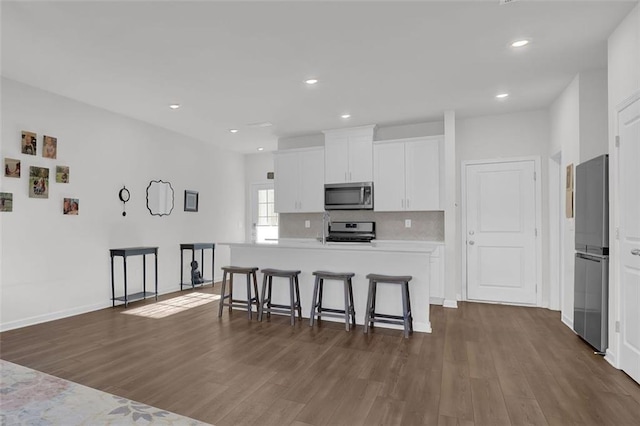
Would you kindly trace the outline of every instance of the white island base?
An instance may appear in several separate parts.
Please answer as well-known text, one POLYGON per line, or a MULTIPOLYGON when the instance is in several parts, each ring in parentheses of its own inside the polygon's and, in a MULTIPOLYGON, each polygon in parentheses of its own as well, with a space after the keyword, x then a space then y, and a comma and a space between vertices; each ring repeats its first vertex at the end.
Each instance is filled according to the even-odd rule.
MULTIPOLYGON (((315 241, 281 241, 275 244, 229 243, 231 264, 235 266, 284 269, 301 271, 299 278, 302 313, 307 325, 310 314, 314 280, 312 272, 320 270, 335 272, 351 272, 356 273, 352 281, 357 325, 363 325, 364 321, 368 290, 367 274, 372 273, 387 275, 411 275, 413 278, 409 284, 414 331, 431 333, 429 302, 430 253, 434 250, 433 246, 414 243, 399 243, 364 245, 341 245, 337 243, 329 245, 323 245, 315 241)), ((377 293, 376 312, 392 315, 402 315, 401 289, 399 285, 379 283, 377 293)), ((344 309, 343 285, 341 281, 324 280, 323 308, 344 309)), ((289 288, 287 279, 273 278, 272 302, 278 304, 289 304, 289 288)), ((242 299, 246 297, 246 287, 243 277, 237 277, 234 284, 234 298, 242 299)), ((393 324, 375 323, 375 327, 402 329, 402 327, 393 324)), ((262 292, 262 274, 258 273, 258 288, 262 292)), ((339 318, 322 317, 323 321, 344 321, 339 318)))

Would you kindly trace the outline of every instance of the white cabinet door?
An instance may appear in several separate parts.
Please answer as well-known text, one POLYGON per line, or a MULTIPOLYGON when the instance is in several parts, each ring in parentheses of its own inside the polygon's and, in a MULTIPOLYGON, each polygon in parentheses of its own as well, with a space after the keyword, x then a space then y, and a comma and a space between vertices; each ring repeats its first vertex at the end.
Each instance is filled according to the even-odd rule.
POLYGON ((369 182, 373 180, 373 145, 371 137, 367 136, 349 136, 349 148, 348 157, 349 163, 348 178, 347 182, 369 182))
POLYGON ((404 143, 385 143, 383 144, 376 144, 373 149, 374 151, 374 168, 375 172, 374 181, 374 211, 403 211, 405 207, 405 156, 404 143))
POLYGON ((317 150, 305 151, 299 153, 299 180, 300 186, 298 212, 320 212, 324 211, 324 149, 318 149, 317 150))
POLYGON ((274 181, 275 211, 279 213, 287 213, 296 212, 298 207, 299 192, 299 166, 297 153, 276 153, 274 159, 274 168, 275 172, 274 181))
POLYGON ((349 137, 327 136, 325 140, 325 175, 324 173, 326 183, 343 183, 348 182, 349 156, 349 137))
POLYGON ((439 140, 435 139, 424 140, 405 142, 405 189, 406 199, 405 206, 406 210, 415 211, 440 210, 440 195, 439 191, 440 185, 439 178, 440 174, 439 167, 439 140))

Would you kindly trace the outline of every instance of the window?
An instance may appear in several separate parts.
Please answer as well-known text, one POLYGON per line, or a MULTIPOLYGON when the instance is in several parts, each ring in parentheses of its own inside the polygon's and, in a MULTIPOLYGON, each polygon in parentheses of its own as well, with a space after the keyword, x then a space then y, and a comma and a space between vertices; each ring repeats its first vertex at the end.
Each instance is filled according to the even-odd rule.
POLYGON ((256 229, 256 242, 267 242, 271 240, 277 240, 278 236, 278 215, 274 210, 274 190, 272 185, 260 185, 260 187, 255 187, 253 223, 256 229))

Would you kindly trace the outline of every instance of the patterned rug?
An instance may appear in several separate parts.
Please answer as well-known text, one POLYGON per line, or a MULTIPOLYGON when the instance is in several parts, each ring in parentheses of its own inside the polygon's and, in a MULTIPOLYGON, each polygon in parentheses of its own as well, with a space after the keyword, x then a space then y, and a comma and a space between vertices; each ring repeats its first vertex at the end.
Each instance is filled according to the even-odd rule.
POLYGON ((117 425, 208 425, 195 420, 78 384, 2 360, 0 360, 0 425, 117 425))

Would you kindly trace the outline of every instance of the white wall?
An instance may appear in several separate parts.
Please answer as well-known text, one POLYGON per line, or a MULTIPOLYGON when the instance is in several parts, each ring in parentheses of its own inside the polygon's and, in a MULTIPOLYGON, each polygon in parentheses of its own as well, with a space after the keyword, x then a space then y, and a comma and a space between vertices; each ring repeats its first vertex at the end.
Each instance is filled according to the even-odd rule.
POLYGON ((580 163, 600 155, 608 153, 607 92, 607 69, 583 71, 579 75, 579 80, 580 92, 579 97, 580 113, 580 163))
MULTIPOLYGON (((550 109, 550 136, 551 156, 561 152, 561 177, 560 188, 566 188, 566 173, 563 172, 569 164, 578 165, 580 157, 580 76, 577 76, 554 102, 550 109)), ((561 219, 561 231, 562 237, 560 247, 563 262, 560 266, 560 277, 562 321, 571 328, 573 327, 574 285, 574 258, 575 224, 573 218, 567 218, 563 215, 561 219)), ((561 211, 565 211, 564 195, 561 199, 561 211)))
MULTIPOLYGON (((508 114, 456 119, 456 176, 461 176, 461 165, 463 161, 536 156, 543 160, 548 159, 549 139, 549 120, 548 113, 544 110, 536 110, 508 114)), ((548 253, 548 216, 542 215, 542 257, 541 261, 542 265, 542 305, 547 307, 549 299, 548 273, 548 259, 544 255, 548 253)), ((547 211, 547 193, 546 189, 547 171, 547 161, 541 161, 542 211, 547 211)), ((456 220, 456 228, 462 232, 461 215, 464 207, 461 202, 461 182, 456 189, 459 208, 456 220)), ((467 281, 463 278, 460 285, 465 286, 467 281)), ((455 266, 461 269, 463 265, 459 263, 455 266)), ((462 288, 458 288, 457 293, 461 294, 462 288)))
MULTIPOLYGON (((615 136, 617 132, 617 114, 618 106, 631 96, 640 93, 640 6, 636 6, 632 12, 625 18, 611 35, 608 41, 608 102, 610 170, 610 235, 615 235, 615 230, 619 225, 619 210, 617 181, 618 165, 615 144, 615 136)), ((619 334, 615 332, 615 322, 620 321, 619 278, 619 246, 617 240, 612 239, 610 246, 609 339, 609 348, 607 352, 607 358, 613 365, 618 366, 617 355, 619 351, 619 334)))
MULTIPOLYGON (((242 239, 244 211, 244 164, 242 155, 223 151, 210 144, 9 80, 2 79, 2 157, 20 158, 22 162, 22 177, 18 179, 2 178, 1 191, 14 193, 14 212, 0 214, 2 225, 1 245, 2 252, 0 328, 8 329, 109 306, 111 294, 109 260, 109 249, 134 246, 159 246, 159 292, 164 293, 179 290, 179 244, 190 242, 218 242, 242 239), (175 192, 175 206, 171 216, 153 217, 146 209, 146 187, 153 178, 171 182, 175 192), (28 172, 31 165, 50 168, 49 199, 28 198, 28 172), (38 133, 38 156, 20 154, 20 133, 23 129, 38 133), (58 137, 58 159, 43 159, 40 150, 43 133, 58 137), (199 213, 183 212, 184 189, 199 191, 199 213), (63 197, 80 198, 80 216, 62 215, 63 197), (70 165, 70 184, 55 183, 55 165, 70 165), (127 217, 122 217, 118 191, 124 184, 131 190, 131 200, 127 205, 127 217)), ((128 261, 130 286, 141 285, 141 256, 128 261)), ((216 267, 228 262, 228 254, 222 249, 216 251, 216 267)), ((122 271, 119 265, 116 276, 118 287, 122 286, 122 271)), ((152 264, 150 259, 147 278, 149 283, 153 282, 152 264)))

